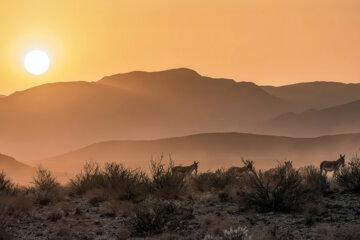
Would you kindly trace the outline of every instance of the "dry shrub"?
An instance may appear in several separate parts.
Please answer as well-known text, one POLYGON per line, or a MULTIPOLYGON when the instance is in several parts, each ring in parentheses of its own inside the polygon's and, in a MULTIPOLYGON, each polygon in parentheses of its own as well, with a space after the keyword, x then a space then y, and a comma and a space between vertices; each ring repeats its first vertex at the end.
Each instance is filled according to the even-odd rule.
POLYGON ((209 191, 213 189, 218 190, 223 190, 226 186, 237 184, 238 180, 235 175, 229 174, 223 169, 219 169, 214 172, 215 173, 211 172, 201 173, 193 179, 193 186, 194 186, 196 190, 201 191, 199 192, 209 191))
POLYGON ((64 216, 64 212, 58 209, 54 210, 51 210, 49 214, 47 216, 47 220, 49 220, 55 222, 59 220, 64 216))
POLYGON ((2 194, 6 194, 10 193, 14 191, 14 185, 9 178, 7 178, 4 172, 1 172, 0 175, 0 193, 2 194))
POLYGON ((162 158, 157 161, 152 159, 151 164, 152 187, 156 195, 166 199, 176 198, 182 196, 186 193, 186 184, 184 176, 181 174, 172 172, 173 165, 171 160, 167 167, 163 164, 162 158))
POLYGON ((250 207, 255 207, 257 210, 265 212, 270 211, 281 211, 288 212, 299 209, 298 208, 303 199, 303 192, 302 179, 299 170, 294 169, 291 162, 285 162, 280 164, 269 172, 257 171, 253 169, 247 172, 248 176, 247 189, 240 192, 246 205, 250 207))
POLYGON ((120 204, 118 201, 107 201, 103 203, 102 203, 99 208, 99 213, 102 215, 100 216, 115 217, 118 211, 120 204))
POLYGON ((35 202, 41 205, 47 205, 52 202, 58 201, 61 197, 60 190, 60 185, 59 183, 49 170, 40 166, 39 166, 37 170, 36 174, 33 178, 34 190, 35 198, 35 202))
POLYGON ((36 175, 37 176, 33 177, 33 183, 36 189, 42 191, 47 191, 52 190, 56 188, 60 185, 56 179, 48 169, 44 168, 41 166, 40 165, 37 169, 36 175))
POLYGON ((133 212, 135 207, 134 203, 133 203, 129 201, 120 201, 112 204, 116 204, 117 213, 123 217, 127 217, 131 216, 133 212))
POLYGON ((172 214, 176 211, 176 206, 170 202, 152 199, 149 199, 139 204, 135 208, 135 215, 132 222, 134 229, 134 234, 145 235, 145 236, 160 233, 164 231, 166 225, 170 219, 172 214))
POLYGON ((306 166, 302 168, 301 167, 300 171, 303 181, 304 191, 310 194, 308 195, 310 196, 317 197, 320 195, 322 195, 330 192, 330 185, 326 177, 327 176, 321 175, 320 170, 321 169, 319 169, 313 166, 306 166))
POLYGON ((108 194, 105 190, 104 188, 98 188, 89 190, 85 193, 85 197, 89 200, 89 203, 93 206, 98 206, 100 202, 101 203, 109 199, 109 195, 108 194))
POLYGON ((70 179, 70 182, 73 189, 76 192, 80 194, 86 193, 88 190, 93 189, 100 188, 104 186, 104 176, 101 171, 100 167, 97 163, 93 162, 87 162, 83 167, 83 168, 80 173, 76 175, 73 179, 70 179))
POLYGON ((104 174, 103 172, 106 186, 105 187, 117 195, 116 199, 123 200, 135 200, 137 201, 145 199, 146 196, 150 190, 149 180, 146 175, 142 172, 138 170, 130 170, 123 167, 123 165, 115 163, 106 163, 104 174))
POLYGON ((338 172, 335 176, 336 181, 338 185, 344 188, 345 190, 353 192, 360 192, 360 159, 356 154, 344 167, 340 168, 338 172))
POLYGON ((138 170, 130 170, 123 167, 123 165, 116 163, 106 163, 105 168, 101 169, 98 164, 91 162, 85 164, 83 170, 73 179, 71 179, 71 183, 73 190, 80 194, 83 194, 92 189, 103 189, 111 193, 114 198, 121 200, 131 200, 138 201, 144 199, 150 190, 149 180, 144 173, 138 170))

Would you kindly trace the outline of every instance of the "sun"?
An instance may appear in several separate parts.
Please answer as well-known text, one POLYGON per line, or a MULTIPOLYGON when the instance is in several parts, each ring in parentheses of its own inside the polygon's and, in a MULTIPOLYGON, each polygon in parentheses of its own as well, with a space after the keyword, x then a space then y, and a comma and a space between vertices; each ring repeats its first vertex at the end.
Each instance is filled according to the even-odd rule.
POLYGON ((27 71, 32 74, 35 75, 40 75, 44 73, 49 69, 50 63, 50 59, 46 52, 45 52, 41 50, 32 50, 26 54, 24 61, 24 65, 27 71))

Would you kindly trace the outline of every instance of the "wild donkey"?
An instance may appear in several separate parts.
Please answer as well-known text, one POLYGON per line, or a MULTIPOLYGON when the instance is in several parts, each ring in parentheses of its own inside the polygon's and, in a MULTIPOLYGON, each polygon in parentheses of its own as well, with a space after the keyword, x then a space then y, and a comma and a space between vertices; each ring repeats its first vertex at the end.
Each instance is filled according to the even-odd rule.
POLYGON ((172 168, 172 172, 175 173, 179 173, 183 174, 184 177, 187 177, 191 175, 194 170, 195 170, 195 175, 197 175, 198 169, 198 164, 199 162, 194 161, 194 163, 192 165, 188 166, 176 166, 172 168))
POLYGON ((337 172, 341 165, 342 166, 344 167, 345 159, 345 155, 341 155, 340 153, 340 158, 336 161, 325 161, 321 162, 320 167, 320 173, 321 175, 324 169, 325 173, 325 177, 326 176, 328 171, 333 171, 335 176, 337 172))
POLYGON ((243 163, 246 165, 243 167, 232 167, 227 170, 227 174, 235 176, 238 176, 247 171, 252 170, 254 169, 253 165, 253 161, 246 160, 245 162, 243 159, 243 163))

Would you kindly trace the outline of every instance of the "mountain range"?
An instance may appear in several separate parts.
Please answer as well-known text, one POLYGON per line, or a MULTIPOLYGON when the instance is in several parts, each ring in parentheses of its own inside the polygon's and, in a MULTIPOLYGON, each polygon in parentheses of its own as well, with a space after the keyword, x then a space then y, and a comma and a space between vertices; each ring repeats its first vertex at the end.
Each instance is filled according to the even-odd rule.
POLYGON ((157 72, 149 72, 137 71, 104 77, 96 82, 63 82, 44 84, 0 98, 0 152, 13 156, 24 161, 43 159, 89 145, 114 139, 119 140, 154 139, 214 132, 242 132, 299 137, 313 137, 323 135, 360 132, 359 116, 360 84, 350 84, 323 82, 302 83, 278 87, 260 86, 250 82, 238 82, 228 79, 205 77, 190 69, 181 68, 157 72))
POLYGON ((133 72, 106 77, 97 82, 66 82, 46 84, 12 94, 0 100, 0 147, 7 153, 22 159, 37 159, 63 152, 93 143, 113 139, 149 139, 191 134, 202 132, 247 131, 255 130, 258 124, 266 119, 274 117, 290 108, 289 104, 282 100, 269 94, 253 83, 245 82, 237 82, 227 79, 216 79, 202 76, 190 69, 175 69, 159 72, 133 72))
POLYGON ((270 86, 261 86, 264 90, 270 94, 286 101, 289 103, 293 104, 293 112, 299 112, 304 111, 310 109, 319 109, 328 108, 333 106, 346 104, 360 99, 360 84, 348 84, 337 82, 319 82, 314 82, 300 83, 282 86, 278 87, 270 86))

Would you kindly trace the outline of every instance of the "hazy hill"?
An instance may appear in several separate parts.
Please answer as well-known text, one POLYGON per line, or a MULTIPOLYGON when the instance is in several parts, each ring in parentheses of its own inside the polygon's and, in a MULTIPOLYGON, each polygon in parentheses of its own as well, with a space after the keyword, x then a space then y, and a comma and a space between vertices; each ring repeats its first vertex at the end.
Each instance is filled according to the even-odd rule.
POLYGON ((159 72, 134 72, 106 77, 97 82, 63 82, 46 84, 13 94, 0 100, 0 146, 15 157, 21 159, 38 159, 64 152, 96 142, 112 139, 145 139, 192 134, 201 132, 234 131, 252 131, 258 123, 290 110, 289 105, 285 102, 269 94, 259 87, 252 83, 242 82, 238 83, 232 80, 204 77, 189 69, 175 69, 159 72))
POLYGON ((34 168, 27 165, 18 161, 11 157, 6 155, 0 154, 0 172, 5 172, 6 176, 11 178, 11 179, 17 183, 24 184, 29 184, 31 180, 31 178, 35 172, 34 168))
POLYGON ((262 86, 262 88, 270 94, 278 97, 292 103, 297 107, 292 110, 294 111, 301 111, 314 108, 317 109, 332 107, 332 106, 345 104, 353 101, 360 100, 360 84, 348 84, 336 82, 309 82, 305 83, 301 83, 277 87, 269 86, 262 86))
POLYGON ((336 134, 343 133, 360 132, 360 100, 345 104, 320 110, 308 110, 299 114, 289 113, 281 115, 266 123, 264 128, 268 133, 285 134, 295 136, 315 136, 325 134, 336 134))
POLYGON ((115 161, 122 162, 125 166, 135 168, 140 167, 145 170, 149 170, 149 162, 152 156, 155 158, 160 156, 163 151, 166 161, 168 161, 168 153, 171 153, 175 163, 190 164, 194 161, 200 161, 200 166, 201 170, 215 169, 221 167, 227 167, 233 165, 242 165, 241 158, 251 159, 255 161, 258 167, 273 167, 277 160, 284 160, 286 159, 294 161, 295 165, 300 166, 307 164, 319 164, 319 162, 326 159, 331 160, 337 160, 340 153, 344 153, 349 157, 359 149, 360 145, 360 134, 355 134, 328 136, 313 138, 296 138, 236 133, 211 133, 155 140, 141 141, 110 141, 94 144, 81 149, 48 159, 37 162, 56 170, 61 171, 76 171, 87 161, 96 161, 100 163, 115 161))

